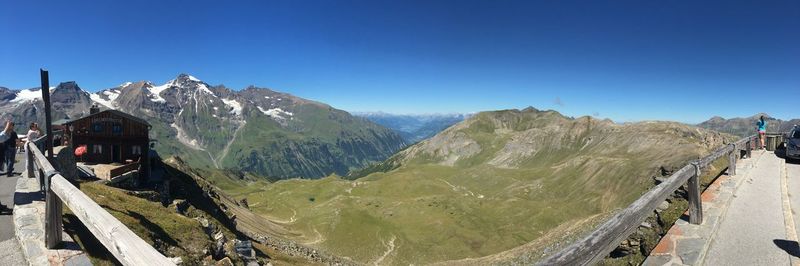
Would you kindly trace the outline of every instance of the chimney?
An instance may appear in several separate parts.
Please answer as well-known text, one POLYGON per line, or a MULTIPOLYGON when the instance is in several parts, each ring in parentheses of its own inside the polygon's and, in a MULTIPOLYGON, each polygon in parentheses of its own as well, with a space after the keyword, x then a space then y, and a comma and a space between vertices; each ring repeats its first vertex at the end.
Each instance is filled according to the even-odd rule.
POLYGON ((93 104, 90 108, 90 115, 93 114, 98 113, 100 111, 99 107, 95 104, 93 104))

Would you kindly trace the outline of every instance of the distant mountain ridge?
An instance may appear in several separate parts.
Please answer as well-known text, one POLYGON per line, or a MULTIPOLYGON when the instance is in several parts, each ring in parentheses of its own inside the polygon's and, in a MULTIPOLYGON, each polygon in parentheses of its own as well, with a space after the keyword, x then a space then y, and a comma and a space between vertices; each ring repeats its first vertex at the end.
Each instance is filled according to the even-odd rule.
POLYGON ((767 132, 787 132, 795 125, 800 125, 800 119, 792 119, 787 121, 771 117, 765 113, 760 113, 752 116, 743 118, 739 117, 727 119, 717 116, 712 117, 708 120, 698 124, 699 127, 718 131, 731 134, 742 137, 750 135, 756 134, 756 123, 762 115, 765 116, 767 123, 767 132))
POLYGON ((402 136, 409 143, 414 143, 430 137, 440 132, 450 126, 470 117, 472 113, 430 114, 395 114, 380 112, 353 112, 354 115, 365 118, 380 125, 390 128, 402 136))
MULTIPOLYGON (((193 167, 234 169, 251 172, 275 179, 298 177, 316 178, 334 174, 344 175, 349 171, 386 158, 406 145, 402 137, 391 130, 322 103, 267 89, 252 86, 240 91, 235 91, 221 85, 212 86, 189 74, 182 74, 160 86, 148 81, 129 82, 94 93, 85 92, 74 82, 64 82, 52 89, 53 120, 78 118, 87 115, 91 105, 96 103, 102 107, 120 110, 145 119, 152 125, 151 136, 156 142, 156 149, 161 153, 180 156, 193 167)), ((18 122, 44 121, 40 89, 11 90, 0 87, 0 112, 18 122)))

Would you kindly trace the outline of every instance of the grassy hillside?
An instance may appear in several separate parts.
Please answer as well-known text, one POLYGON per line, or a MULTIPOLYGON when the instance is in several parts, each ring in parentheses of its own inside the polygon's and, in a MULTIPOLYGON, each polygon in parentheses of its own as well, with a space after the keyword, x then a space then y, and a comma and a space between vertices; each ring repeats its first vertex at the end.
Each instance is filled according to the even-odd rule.
MULTIPOLYGON (((85 182, 80 184, 80 190, 88 196, 149 244, 168 257, 180 257, 185 265, 211 265, 227 257, 237 265, 243 265, 244 261, 233 250, 233 239, 246 239, 225 216, 225 212, 219 210, 219 206, 204 195, 202 187, 183 176, 171 176, 172 187, 170 193, 171 197, 188 203, 183 213, 177 212, 175 203, 165 206, 158 202, 153 201, 153 197, 160 198, 160 194, 153 191, 143 191, 135 192, 107 186, 97 182, 85 182), (227 240, 223 245, 224 253, 220 255, 212 255, 216 247, 212 235, 220 231, 227 240), (131 195, 137 193, 152 196, 145 198, 131 195), (204 223, 211 224, 207 228, 204 223)), ((69 210, 65 208, 64 222, 65 228, 87 252, 94 265, 119 265, 113 257, 91 234, 69 210)), ((256 255, 262 263, 267 260, 274 265, 313 265, 314 263, 303 258, 287 256, 281 252, 253 241, 256 255)))
POLYGON ((209 175, 208 179, 237 198, 247 198, 251 210, 293 232, 284 237, 365 263, 394 264, 420 264, 481 257, 502 252, 524 245, 532 252, 586 228, 633 201, 654 184, 653 177, 678 168, 728 141, 731 137, 676 123, 652 122, 620 125, 587 117, 570 119, 555 112, 525 109, 481 113, 399 153, 372 169, 390 170, 386 172, 378 171, 352 181, 333 176, 318 180, 286 180, 273 183, 232 178, 224 174, 209 175))

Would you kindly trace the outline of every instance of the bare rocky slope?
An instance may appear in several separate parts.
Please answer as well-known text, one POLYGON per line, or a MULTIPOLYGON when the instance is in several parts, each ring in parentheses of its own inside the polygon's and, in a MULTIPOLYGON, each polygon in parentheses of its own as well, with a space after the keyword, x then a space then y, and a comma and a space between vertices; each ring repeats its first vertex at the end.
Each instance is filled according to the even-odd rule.
MULTIPOLYGON (((182 74, 164 84, 157 85, 147 81, 127 82, 116 87, 92 93, 85 92, 74 82, 65 82, 52 89, 53 120, 73 119, 87 115, 90 106, 94 104, 123 111, 145 119, 152 125, 151 136, 156 142, 156 149, 164 156, 177 155, 194 167, 203 168, 232 169, 251 172, 274 180, 293 177, 318 178, 333 174, 343 175, 350 171, 385 159, 406 145, 401 136, 388 129, 325 104, 264 88, 250 87, 237 92, 221 85, 212 86, 190 75, 182 74)), ((38 88, 16 91, 0 87, 0 112, 20 123, 44 120, 41 92, 38 88)))

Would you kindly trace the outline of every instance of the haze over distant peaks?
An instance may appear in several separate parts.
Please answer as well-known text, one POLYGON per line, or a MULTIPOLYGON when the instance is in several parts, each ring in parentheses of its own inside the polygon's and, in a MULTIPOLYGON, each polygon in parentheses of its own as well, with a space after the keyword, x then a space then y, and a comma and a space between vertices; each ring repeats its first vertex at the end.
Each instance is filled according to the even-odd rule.
POLYGON ((430 137, 449 127, 470 117, 474 113, 451 113, 417 114, 395 114, 377 111, 379 112, 353 112, 354 115, 365 118, 380 125, 390 128, 402 136, 409 143, 413 143, 430 137))

